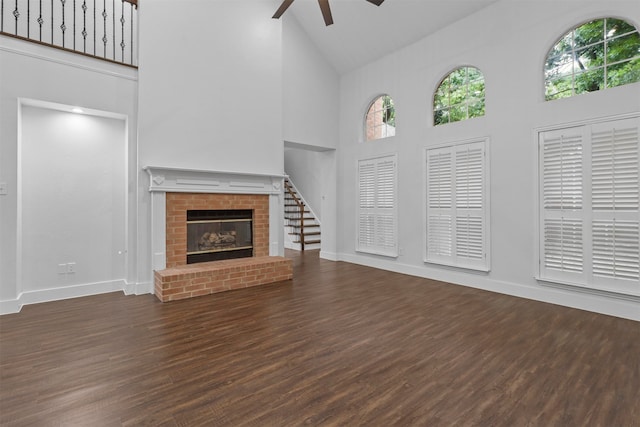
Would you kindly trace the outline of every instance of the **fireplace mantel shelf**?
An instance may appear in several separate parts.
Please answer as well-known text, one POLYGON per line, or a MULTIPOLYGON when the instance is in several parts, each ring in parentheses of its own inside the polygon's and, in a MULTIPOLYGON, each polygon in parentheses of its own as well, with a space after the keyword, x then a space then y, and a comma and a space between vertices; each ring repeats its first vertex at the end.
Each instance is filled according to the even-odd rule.
POLYGON ((154 166, 147 166, 142 169, 147 172, 150 178, 149 192, 162 192, 227 193, 266 194, 279 194, 282 190, 282 182, 286 175, 281 174, 267 174, 227 171, 204 170, 154 166))

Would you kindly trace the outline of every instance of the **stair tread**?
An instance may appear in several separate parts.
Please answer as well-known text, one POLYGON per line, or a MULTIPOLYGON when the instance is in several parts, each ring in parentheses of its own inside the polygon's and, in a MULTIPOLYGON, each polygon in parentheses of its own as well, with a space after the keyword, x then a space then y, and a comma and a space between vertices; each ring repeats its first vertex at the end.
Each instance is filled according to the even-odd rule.
POLYGON ((284 183, 285 187, 284 192, 285 197, 284 202, 284 219, 292 223, 284 225, 293 231, 288 233, 292 237, 293 243, 304 245, 315 245, 321 243, 320 236, 321 236, 320 225, 315 217, 305 203, 300 199, 300 195, 287 178, 285 178, 284 183), (301 221, 303 226, 302 231, 301 228, 301 221))

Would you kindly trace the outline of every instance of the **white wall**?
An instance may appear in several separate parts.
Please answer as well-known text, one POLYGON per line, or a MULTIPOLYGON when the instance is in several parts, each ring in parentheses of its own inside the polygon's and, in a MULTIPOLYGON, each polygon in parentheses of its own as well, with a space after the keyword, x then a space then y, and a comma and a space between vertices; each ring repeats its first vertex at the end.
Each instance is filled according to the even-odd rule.
POLYGON ((339 75, 322 55, 316 46, 296 20, 294 14, 288 14, 283 21, 283 91, 284 119, 283 124, 284 140, 290 143, 301 144, 325 148, 336 148, 338 143, 339 75))
MULTIPOLYGON (((127 128, 129 175, 135 177, 136 151, 136 121, 137 71, 132 69, 4 37, 0 37, 0 181, 7 184, 7 195, 0 195, 0 313, 18 311, 23 302, 18 281, 17 258, 19 243, 17 234, 18 214, 18 148, 19 128, 18 124, 19 102, 20 98, 45 101, 115 113, 127 118, 127 128)), ((135 281, 132 256, 135 256, 135 231, 136 186, 135 179, 127 191, 129 214, 127 252, 129 269, 127 273, 128 283, 135 281)), ((68 286, 65 296, 74 296, 74 290, 68 286)), ((56 299, 57 295, 48 295, 47 299, 56 299)))
POLYGON ((32 293, 48 290, 50 294, 61 287, 80 286, 87 288, 86 293, 93 293, 97 284, 109 290, 123 289, 125 280, 126 228, 126 121, 121 119, 107 118, 24 105, 21 110, 20 167, 21 192, 19 236, 21 236, 20 281, 23 293, 32 293), (72 264, 73 271, 60 274, 60 264, 68 268, 72 264))
POLYGON ((140 9, 140 36, 139 153, 141 166, 153 165, 197 169, 279 174, 283 172, 282 104, 282 60, 281 21, 264 18, 273 13, 273 2, 261 0, 238 1, 234 0, 191 0, 178 3, 168 0, 153 0, 140 9))
POLYGON ((338 166, 339 209, 338 246, 341 259, 408 273, 601 312, 640 319, 640 305, 636 302, 542 287, 533 278, 535 218, 535 128, 593 118, 640 111, 640 83, 552 102, 545 102, 542 70, 547 51, 557 39, 573 27, 591 18, 610 16, 624 17, 640 27, 640 9, 635 1, 565 1, 549 2, 504 0, 400 51, 341 77, 340 138, 338 166), (441 143, 480 137, 490 137, 491 189, 491 273, 483 275, 423 263, 423 153, 425 147, 441 143), (401 256, 395 259, 355 253, 355 228, 356 160, 376 154, 394 152, 399 154, 399 243, 401 256), (475 65, 484 73, 486 84, 486 117, 434 127, 432 123, 432 95, 439 81, 451 70, 462 65, 475 65), (397 136, 363 144, 362 122, 367 105, 377 94, 388 93, 394 98, 397 111, 397 136))
POLYGON ((322 153, 303 149, 293 148, 285 148, 284 157, 284 164, 285 170, 302 196, 321 222, 321 213, 323 189, 323 180, 325 180, 322 162, 322 153))

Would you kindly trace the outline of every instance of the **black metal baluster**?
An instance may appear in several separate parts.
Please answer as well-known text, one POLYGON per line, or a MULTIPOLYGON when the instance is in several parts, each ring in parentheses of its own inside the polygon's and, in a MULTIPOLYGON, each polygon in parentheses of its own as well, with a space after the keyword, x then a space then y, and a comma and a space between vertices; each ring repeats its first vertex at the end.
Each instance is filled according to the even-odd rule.
POLYGON ((133 10, 134 6, 132 3, 130 6, 130 19, 131 25, 130 23, 131 31, 131 36, 130 40, 131 44, 131 65, 133 65, 134 61, 134 27, 133 10))
POLYGON ((125 59, 124 58, 124 51, 126 44, 125 46, 124 37, 124 27, 125 23, 124 12, 124 0, 121 0, 121 16, 120 20, 121 24, 121 42, 120 44, 122 52, 122 60, 121 60, 124 64, 125 59))
POLYGON ((42 28, 44 21, 42 17, 42 0, 39 0, 39 16, 37 20, 37 21, 39 25, 39 41, 42 41, 42 28))
POLYGON ((54 0, 51 0, 51 44, 54 44, 54 0))
POLYGON ((97 32, 96 21, 96 0, 93 0, 93 55, 97 57, 96 44, 96 36, 97 32))
POLYGON ((62 46, 64 49, 65 45, 65 34, 66 30, 65 19, 65 6, 66 0, 60 0, 62 5, 62 23, 60 27, 60 28, 62 32, 62 46))
POLYGON ((4 0, 1 0, 0 5, 0 31, 4 32, 4 0))
POLYGON ((20 14, 19 10, 18 9, 18 0, 16 0, 15 3, 15 8, 13 12, 13 15, 15 19, 15 35, 18 35, 18 21, 20 14))
POLYGON ((30 0, 27 0, 27 38, 30 38, 30 0))
POLYGON ((86 26, 86 13, 87 9, 86 0, 83 0, 82 11, 83 9, 83 30, 81 34, 82 34, 83 38, 83 52, 86 53, 86 39, 87 35, 86 26))
POLYGON ((103 0, 103 10, 102 14, 103 18, 103 29, 104 27, 102 40, 103 42, 103 49, 104 58, 106 59, 107 42, 108 40, 106 30, 107 32, 107 19, 108 15, 106 11, 106 0, 103 0))
POLYGON ((112 0, 112 8, 111 12, 112 18, 112 35, 113 55, 113 60, 117 59, 116 58, 116 45, 115 16, 116 12, 115 11, 115 0, 112 0))
POLYGON ((73 50, 76 50, 76 0, 73 0, 73 50))

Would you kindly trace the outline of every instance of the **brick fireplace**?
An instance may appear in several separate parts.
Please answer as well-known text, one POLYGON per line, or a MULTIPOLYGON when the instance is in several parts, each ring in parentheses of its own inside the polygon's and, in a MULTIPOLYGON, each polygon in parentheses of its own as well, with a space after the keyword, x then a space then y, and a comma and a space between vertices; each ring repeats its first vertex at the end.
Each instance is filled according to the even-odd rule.
POLYGON ((153 270, 155 295, 163 302, 286 280, 292 277, 291 260, 284 258, 283 227, 283 214, 282 176, 276 175, 243 174, 224 172, 148 167, 144 168, 150 176, 153 270), (187 264, 187 212, 195 210, 243 210, 252 212, 253 250, 252 257, 187 264))
POLYGON ((253 248, 255 257, 269 256, 269 200, 268 195, 238 194, 166 193, 166 264, 167 268, 186 264, 187 256, 187 210, 227 210, 232 209, 253 211, 253 248))

